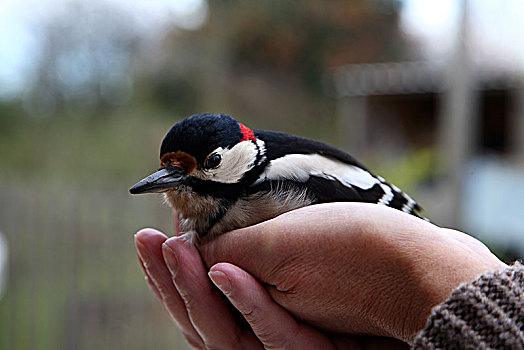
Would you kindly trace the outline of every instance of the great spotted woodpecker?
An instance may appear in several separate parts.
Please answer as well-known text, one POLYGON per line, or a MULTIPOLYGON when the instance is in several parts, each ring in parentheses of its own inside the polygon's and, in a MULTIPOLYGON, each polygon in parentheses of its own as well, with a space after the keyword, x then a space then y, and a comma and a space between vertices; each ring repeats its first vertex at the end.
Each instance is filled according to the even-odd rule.
POLYGON ((195 242, 207 241, 226 231, 255 224, 295 209, 316 203, 343 201, 365 202, 386 205, 419 217, 420 206, 410 197, 395 186, 387 183, 384 179, 373 174, 351 156, 336 148, 320 142, 283 133, 250 129, 230 116, 222 114, 198 114, 176 123, 163 139, 160 152, 160 169, 134 185, 129 192, 133 194, 160 192, 171 206, 178 211, 181 221, 181 230, 195 234, 195 242))

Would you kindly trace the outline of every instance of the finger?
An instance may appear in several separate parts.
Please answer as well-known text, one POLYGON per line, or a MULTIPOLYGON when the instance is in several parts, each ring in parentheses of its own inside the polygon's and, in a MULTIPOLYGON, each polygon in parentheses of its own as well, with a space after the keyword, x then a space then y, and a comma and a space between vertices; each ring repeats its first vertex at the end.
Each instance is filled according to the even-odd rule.
MULTIPOLYGON (((141 256, 138 256, 139 264, 145 276, 145 279, 147 283, 151 289, 160 301, 162 301, 162 297, 156 286, 149 275, 146 268, 145 267, 144 263, 140 257, 141 256)), ((138 244, 140 243, 135 243, 138 244)))
POLYGON ((135 236, 135 245, 149 284, 162 302, 166 310, 189 342, 193 345, 202 345, 203 342, 191 323, 183 301, 179 295, 173 283, 170 273, 165 264, 162 252, 162 244, 166 241, 167 237, 160 232, 152 229, 145 229, 138 232, 135 236))
POLYGON ((256 335, 262 342, 265 348, 308 349, 335 349, 334 344, 324 335, 312 328, 299 323, 283 308, 271 299, 264 287, 255 279, 237 266, 227 263, 220 263, 213 266, 209 272, 209 276, 215 284, 227 297, 230 301, 243 315, 256 335))
POLYGON ((243 348, 261 348, 261 344, 252 333, 240 327, 233 315, 227 303, 216 289, 212 285, 208 278, 207 273, 198 251, 194 245, 185 240, 184 236, 169 238, 163 245, 164 260, 172 273, 172 277, 178 292, 185 304, 189 318, 203 341, 207 348, 224 348, 228 349, 243 348))
POLYGON ((253 275, 259 278, 265 278, 268 271, 272 270, 274 266, 279 265, 279 261, 281 256, 275 246, 283 240, 277 239, 273 239, 274 231, 261 224, 235 230, 219 236, 211 241, 204 244, 199 247, 201 254, 208 267, 220 262, 228 261, 240 266, 253 275), (258 259, 252 259, 255 255, 258 259))

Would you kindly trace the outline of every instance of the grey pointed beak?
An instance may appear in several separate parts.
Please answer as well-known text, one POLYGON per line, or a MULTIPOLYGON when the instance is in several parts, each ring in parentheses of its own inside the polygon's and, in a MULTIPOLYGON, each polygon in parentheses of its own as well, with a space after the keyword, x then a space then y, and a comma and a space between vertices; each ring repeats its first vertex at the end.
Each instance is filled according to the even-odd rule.
POLYGON ((164 191, 164 190, 169 188, 173 188, 183 182, 186 177, 185 173, 179 168, 175 167, 166 167, 146 177, 130 188, 129 192, 132 194, 155 193, 164 191))

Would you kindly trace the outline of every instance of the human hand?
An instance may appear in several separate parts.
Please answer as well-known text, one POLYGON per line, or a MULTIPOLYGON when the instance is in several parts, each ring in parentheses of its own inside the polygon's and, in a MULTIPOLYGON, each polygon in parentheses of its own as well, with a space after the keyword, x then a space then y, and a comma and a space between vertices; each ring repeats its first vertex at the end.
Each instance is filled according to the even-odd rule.
MULTIPOLYGON (((146 280, 190 345, 196 348, 231 349, 283 348, 288 349, 370 349, 386 347, 393 349, 404 349, 406 345, 394 339, 373 338, 359 339, 335 335, 324 334, 303 324, 296 322, 290 314, 272 300, 262 285, 247 273, 234 265, 223 264, 212 273, 215 283, 224 282, 221 286, 223 290, 227 289, 227 278, 231 281, 228 297, 235 305, 243 316, 245 320, 235 312, 208 278, 206 268, 196 248, 182 237, 167 238, 163 233, 152 229, 145 229, 138 232, 135 238, 140 264, 146 276, 146 280), (228 271, 226 275, 221 271, 228 271)), ((178 220, 175 213, 175 232, 179 232, 178 220)))
MULTIPOLYGON (((288 349, 380 349, 407 349, 406 344, 395 339, 387 339, 379 337, 347 337, 339 335, 325 334, 296 321, 290 314, 271 299, 265 289, 258 281, 236 266, 229 264, 218 264, 210 275, 217 284, 224 281, 221 277, 226 276, 231 282, 231 289, 227 295, 229 299, 240 311, 245 320, 234 311, 218 290, 214 288, 206 275, 207 271, 196 248, 182 237, 168 238, 160 232, 152 229, 143 229, 135 237, 135 242, 139 255, 140 264, 144 271, 148 283, 189 343, 196 348, 231 349, 283 348, 288 349)), ((175 213, 175 232, 179 232, 178 220, 175 213)), ((220 284, 223 291, 227 286, 220 284)))
MULTIPOLYGON (((271 297, 299 318, 325 331, 352 334, 392 336, 409 342, 423 326, 432 306, 443 301, 456 286, 472 279, 482 272, 505 267, 480 242, 459 232, 439 228, 408 215, 385 207, 358 203, 337 203, 303 208, 258 225, 226 234, 202 247, 203 255, 210 264, 219 261, 229 261, 244 268, 264 283, 271 297)), ((219 307, 221 298, 209 297, 213 293, 196 252, 179 237, 165 242, 178 258, 179 264, 193 279, 181 284, 176 280, 181 278, 179 268, 173 286, 166 269, 160 275, 157 270, 149 271, 150 279, 157 279, 164 290, 171 284, 171 296, 179 292, 185 302, 165 306, 183 330, 188 329, 187 319, 198 336, 216 340, 225 335, 222 331, 214 337, 202 325, 209 321, 211 328, 217 328, 210 311, 214 305, 218 315, 230 315, 224 307, 219 307), (198 317, 190 317, 198 307, 205 311, 198 317)), ((295 320, 264 295, 262 287, 249 275, 230 263, 213 265, 211 276, 220 287, 222 282, 231 285, 229 299, 246 317, 260 340, 269 334, 276 339, 298 339, 319 338, 322 334, 300 323, 289 328, 281 326, 295 320), (285 336, 290 331, 302 337, 285 336), (297 328, 309 330, 297 332, 297 328)), ((143 231, 136 236, 139 243, 152 248, 167 239, 152 231, 143 231)), ((367 348, 377 338, 359 338, 359 344, 367 348)), ((338 345, 350 346, 350 339, 335 338, 338 345)), ((224 331, 238 337, 238 328, 226 327, 224 331)), ((157 261, 148 265, 161 267, 163 264, 157 250, 157 261)), ((174 258, 165 254, 167 263, 174 258)))

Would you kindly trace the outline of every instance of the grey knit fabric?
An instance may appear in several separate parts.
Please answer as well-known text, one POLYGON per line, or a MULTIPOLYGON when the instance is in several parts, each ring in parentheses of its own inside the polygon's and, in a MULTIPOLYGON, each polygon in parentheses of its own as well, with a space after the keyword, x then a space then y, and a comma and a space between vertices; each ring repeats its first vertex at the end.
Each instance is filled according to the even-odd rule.
POLYGON ((424 330, 419 333, 414 342, 414 349, 524 349, 524 266, 518 263, 501 271, 484 274, 472 282, 461 285, 454 291, 449 299, 433 309, 424 330))

